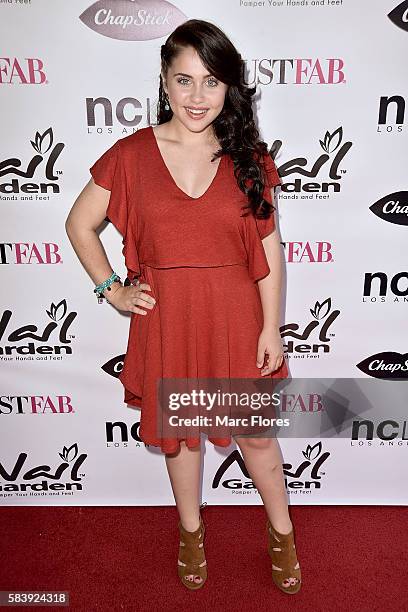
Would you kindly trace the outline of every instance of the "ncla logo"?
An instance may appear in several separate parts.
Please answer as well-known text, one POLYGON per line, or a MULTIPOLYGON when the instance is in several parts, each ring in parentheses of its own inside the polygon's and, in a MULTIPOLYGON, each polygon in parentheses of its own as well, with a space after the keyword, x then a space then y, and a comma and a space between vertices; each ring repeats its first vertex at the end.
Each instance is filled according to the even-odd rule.
POLYGON ((115 0, 100 0, 92 5, 81 14, 79 18, 87 27, 104 36, 120 40, 137 41, 150 40, 166 36, 187 19, 186 15, 168 1, 164 0, 123 0, 119 3, 115 0))
POLYGON ((352 429, 351 440, 360 440, 360 438, 372 441, 375 435, 382 441, 388 441, 393 440, 399 437, 404 441, 408 440, 408 421, 404 420, 402 422, 396 419, 390 418, 389 419, 375 423, 373 421, 365 419, 363 420, 353 420, 352 425, 352 429))
POLYGON ((48 83, 46 76, 43 70, 44 66, 42 60, 35 58, 26 58, 23 60, 19 60, 16 58, 4 58, 0 58, 0 84, 14 84, 14 83, 31 85, 48 83))
POLYGON ((390 223, 401 225, 408 225, 408 191, 398 191, 385 196, 373 204, 369 208, 376 216, 390 223))
MULTIPOLYGON (((34 141, 30 141, 36 153, 29 161, 25 170, 21 169, 22 162, 19 158, 15 157, 8 158, 0 162, 0 177, 11 176, 15 175, 21 179, 9 178, 9 182, 0 183, 0 193, 11 194, 15 194, 21 192, 31 194, 44 194, 50 191, 53 193, 59 193, 60 189, 57 183, 61 171, 54 172, 54 166, 65 145, 62 143, 53 144, 53 134, 51 126, 42 135, 37 131, 34 141), (49 152, 43 175, 48 181, 38 183, 21 181, 23 179, 32 179, 37 170, 40 165, 46 158, 46 156, 49 152)), ((50 200, 50 195, 36 195, 34 200, 50 200)), ((21 196, 20 200, 33 200, 33 195, 21 196)), ((8 197, 2 197, 2 199, 17 199, 15 195, 8 197)))
MULTIPOLYGON (((150 124, 151 111, 152 103, 150 98, 146 98, 146 101, 141 101, 136 98, 130 96, 122 98, 116 103, 112 103, 110 99, 106 97, 99 96, 98 98, 86 98, 86 110, 88 133, 92 133, 91 127, 97 127, 96 132, 99 134, 103 133, 103 129, 109 127, 113 127, 114 117, 123 128, 132 128, 132 130, 123 129, 122 133, 132 132, 144 119, 150 124), (99 108, 98 116, 102 119, 98 127, 96 117, 99 108)), ((112 133, 112 130, 108 129, 108 133, 112 133)))
POLYGON ((295 338, 298 342, 290 340, 285 344, 286 352, 297 358, 316 358, 320 352, 326 353, 330 352, 330 341, 334 334, 328 332, 331 325, 340 314, 340 310, 334 310, 330 313, 331 305, 331 298, 327 298, 323 303, 316 302, 314 308, 309 310, 314 320, 305 325, 303 332, 298 332, 300 326, 294 323, 290 323, 285 325, 280 328, 282 338, 289 337, 295 338), (303 342, 309 339, 312 334, 318 331, 318 342, 308 343, 303 342), (294 356, 293 353, 299 353, 294 356))
POLYGON ((408 301, 408 272, 400 272, 389 278, 386 272, 368 272, 364 274, 363 297, 363 302, 375 302, 379 301, 384 302, 386 301, 387 294, 393 294, 394 297, 393 302, 401 302, 402 303, 408 301))
POLYGON ((134 447, 140 447, 144 444, 139 435, 140 425, 140 421, 133 423, 130 428, 128 424, 122 421, 118 421, 112 422, 110 421, 105 424, 106 434, 106 444, 107 448, 129 447, 129 435, 135 443, 131 445, 134 447), (114 434, 118 431, 117 435, 114 434))
POLYGON ((385 351, 371 356, 365 359, 356 365, 362 372, 375 378, 387 380, 408 379, 408 354, 403 354, 391 351, 385 351))
POLYGON ((289 263, 328 263, 334 261, 332 253, 332 243, 320 241, 314 243, 308 242, 283 242, 284 249, 286 254, 286 261, 289 263))
MULTIPOLYGON (((292 489, 319 489, 321 486, 321 477, 326 472, 319 472, 320 468, 330 455, 329 452, 322 452, 322 443, 318 442, 313 446, 307 445, 306 450, 302 451, 305 461, 300 462, 294 470, 292 463, 284 463, 282 464, 286 488, 293 493, 292 489), (288 481, 288 478, 293 480, 288 481)), ((214 477, 212 485, 213 490, 221 484, 225 488, 230 490, 235 494, 242 493, 242 489, 256 489, 247 469, 244 461, 238 450, 234 450, 223 462, 218 469, 214 477), (225 473, 235 462, 246 480, 241 477, 222 480, 225 473)))
POLYGON ((382 131, 380 126, 386 126, 386 132, 389 133, 393 131, 393 126, 397 125, 397 131, 401 133, 405 118, 405 112, 406 102, 403 96, 397 95, 392 96, 381 96, 380 100, 379 109, 378 125, 377 132, 379 133, 382 131), (388 118, 389 110, 392 115, 390 121, 388 118))
POLYGON ((63 263, 59 251, 59 246, 54 243, 44 243, 40 244, 30 243, 0 243, 0 264, 49 264, 49 265, 63 263))

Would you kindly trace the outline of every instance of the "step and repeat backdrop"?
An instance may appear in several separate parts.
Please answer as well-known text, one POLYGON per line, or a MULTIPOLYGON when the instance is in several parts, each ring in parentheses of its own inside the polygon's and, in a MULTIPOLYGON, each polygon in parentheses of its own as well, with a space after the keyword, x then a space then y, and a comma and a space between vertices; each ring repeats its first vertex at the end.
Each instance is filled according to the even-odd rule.
MULTIPOLYGON (((156 122, 161 46, 175 27, 190 18, 208 19, 226 31, 246 61, 246 81, 257 86, 256 115, 261 135, 273 153, 283 184, 276 192, 277 214, 285 263, 281 330, 290 376, 305 379, 352 379, 357 387, 363 380, 384 381, 377 396, 379 418, 357 436, 303 437, 280 440, 290 504, 407 504, 406 471, 408 428, 393 419, 393 406, 408 378, 407 306, 408 298, 407 96, 408 3, 391 0, 226 0, 222 2, 190 0, 101 0, 97 1, 1 0, 0 114, 1 294, 0 331, 0 503, 4 505, 172 505, 174 501, 161 449, 145 445, 139 438, 140 411, 123 403, 123 386, 118 379, 126 350, 130 316, 96 300, 93 283, 74 254, 63 223, 78 194, 90 178, 89 167, 117 140, 156 122)), ((237 446, 215 447, 204 437, 203 502, 221 504, 261 504, 261 500, 249 476, 237 446)), ((99 234, 113 269, 125 278, 121 236, 111 223, 99 234)), ((299 394, 290 405, 292 413, 318 409, 299 394)))

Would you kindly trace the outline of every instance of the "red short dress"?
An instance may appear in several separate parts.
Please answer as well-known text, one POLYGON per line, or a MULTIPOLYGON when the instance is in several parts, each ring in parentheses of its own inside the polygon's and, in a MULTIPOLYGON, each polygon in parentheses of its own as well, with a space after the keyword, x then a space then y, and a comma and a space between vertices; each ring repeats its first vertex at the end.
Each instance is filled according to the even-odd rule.
MULTIPOLYGON (((249 209, 241 209, 248 201, 237 185, 230 156, 222 155, 214 180, 200 198, 192 198, 177 186, 162 157, 153 129, 149 126, 119 140, 100 157, 90 169, 94 182, 111 192, 106 215, 123 237, 123 252, 129 280, 137 278, 150 285, 152 291, 145 291, 156 299, 156 305, 144 315, 132 313, 124 366, 119 378, 124 388, 124 403, 141 409, 139 435, 145 444, 157 446, 165 453, 177 452, 182 438, 190 448, 199 446, 201 436, 169 439, 158 436, 157 421, 157 379, 165 378, 262 378, 256 360, 258 339, 263 325, 263 311, 257 282, 271 272, 261 240, 275 228, 273 215, 267 220, 256 219, 249 209)), ((263 197, 271 202, 270 188, 282 183, 269 153, 263 159, 267 180, 263 197)), ((281 367, 269 375, 273 378, 287 378, 288 371, 285 359, 281 367)), ((228 446, 231 442, 231 436, 207 438, 215 445, 228 446)))

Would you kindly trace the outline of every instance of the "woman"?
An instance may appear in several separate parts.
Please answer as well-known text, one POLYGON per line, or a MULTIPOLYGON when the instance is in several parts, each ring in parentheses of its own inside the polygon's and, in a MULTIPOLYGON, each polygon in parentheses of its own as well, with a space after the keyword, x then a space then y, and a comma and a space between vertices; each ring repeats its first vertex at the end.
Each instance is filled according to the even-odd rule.
MULTIPOLYGON (((206 21, 190 20, 177 27, 161 48, 161 67, 157 126, 138 129, 136 133, 117 141, 91 168, 92 177, 72 207, 66 222, 66 232, 82 264, 96 284, 95 292, 119 310, 132 312, 127 351, 120 379, 124 386, 124 401, 141 409, 140 437, 145 443, 159 446, 164 455, 179 515, 180 544, 177 572, 188 589, 200 589, 208 578, 203 543, 205 529, 199 505, 200 432, 163 436, 159 426, 162 416, 157 409, 156 381, 162 378, 257 378, 284 378, 288 376, 279 329, 281 266, 280 238, 273 219, 273 187, 280 183, 276 168, 256 128, 250 100, 256 91, 243 83, 243 60, 231 42, 219 28, 206 21), (126 267, 130 284, 123 285, 112 270, 96 232, 106 215, 122 234, 126 267)), ((283 592, 294 593, 300 589, 301 579, 289 514, 279 445, 275 438, 252 436, 234 437, 267 511, 268 550, 272 560, 272 578, 283 592)), ((232 436, 212 431, 208 438, 214 445, 229 446, 232 436)))

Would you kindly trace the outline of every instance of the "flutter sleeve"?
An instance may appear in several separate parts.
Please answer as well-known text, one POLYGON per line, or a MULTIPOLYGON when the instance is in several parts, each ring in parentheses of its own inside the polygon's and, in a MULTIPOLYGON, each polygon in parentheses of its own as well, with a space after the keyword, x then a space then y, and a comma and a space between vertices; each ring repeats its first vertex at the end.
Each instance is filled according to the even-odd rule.
POLYGON ((275 187, 278 185, 283 184, 277 170, 275 163, 269 153, 266 153, 263 158, 263 164, 264 170, 266 174, 269 188, 275 187))
POLYGON ((120 139, 114 144, 90 167, 90 172, 95 183, 111 192, 106 215, 125 239, 126 238, 128 219, 128 209, 127 186, 126 175, 120 149, 120 139))
MULTIPOLYGON (((263 168, 266 180, 265 179, 264 199, 273 204, 270 189, 283 183, 280 178, 275 164, 269 153, 268 153, 263 156, 263 168)), ((274 212, 273 211, 268 219, 256 219, 256 224, 261 240, 273 232, 275 228, 274 212)))
POLYGON ((123 153, 119 139, 118 141, 102 154, 102 155, 89 169, 95 183, 104 188, 110 191, 110 195, 106 215, 123 237, 123 248, 122 252, 124 256, 129 278, 133 278, 140 275, 140 268, 137 247, 137 231, 136 227, 135 210, 131 210, 130 201, 128 194, 128 184, 123 153))

